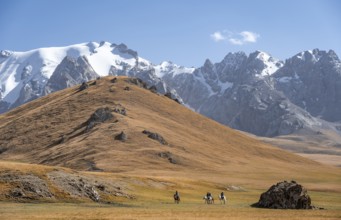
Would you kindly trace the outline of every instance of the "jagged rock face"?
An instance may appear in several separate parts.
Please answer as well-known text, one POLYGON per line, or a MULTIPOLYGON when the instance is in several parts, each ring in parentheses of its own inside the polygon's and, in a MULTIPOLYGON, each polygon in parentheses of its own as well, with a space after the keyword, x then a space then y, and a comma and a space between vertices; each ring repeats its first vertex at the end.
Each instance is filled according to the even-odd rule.
POLYGON ((276 89, 283 92, 290 100, 290 101, 304 109, 314 116, 333 122, 341 120, 341 63, 334 51, 328 51, 330 52, 315 50, 300 53, 290 59, 287 60, 283 68, 282 68, 273 76, 276 80, 276 89))
POLYGON ((99 76, 93 69, 85 57, 81 56, 76 59, 71 57, 66 56, 53 73, 51 77, 48 81, 45 87, 44 95, 70 87, 90 80, 95 79, 99 76))
POLYGON ((285 182, 280 182, 272 186, 268 191, 261 194, 260 199, 256 204, 253 204, 254 207, 264 208, 279 209, 312 209, 313 207, 311 204, 311 199, 307 193, 307 190, 302 186, 294 181, 290 182, 283 181, 285 182))
POLYGON ((248 56, 244 53, 230 53, 219 63, 213 64, 207 59, 203 67, 197 69, 191 74, 180 74, 173 77, 166 75, 163 78, 170 86, 175 88, 178 93, 186 104, 198 112, 207 116, 217 121, 237 129, 245 131, 258 135, 271 137, 279 135, 284 135, 292 133, 302 128, 310 129, 320 124, 311 115, 292 103, 285 95, 275 89, 275 81, 271 76, 275 71, 283 66, 283 63, 274 59, 268 55, 262 52, 256 51, 248 56))
POLYGON ((44 86, 42 81, 34 78, 26 82, 24 81, 23 83, 24 85, 20 91, 18 99, 9 107, 13 108, 19 106, 24 103, 31 101, 40 97, 43 92, 43 90, 44 86))

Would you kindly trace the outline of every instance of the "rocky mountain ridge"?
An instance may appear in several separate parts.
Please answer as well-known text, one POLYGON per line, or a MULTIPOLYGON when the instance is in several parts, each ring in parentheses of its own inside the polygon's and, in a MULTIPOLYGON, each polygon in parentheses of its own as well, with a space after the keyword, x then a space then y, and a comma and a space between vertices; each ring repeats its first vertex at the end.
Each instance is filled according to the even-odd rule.
POLYGON ((141 78, 149 86, 155 86, 156 91, 163 94, 167 93, 188 107, 225 125, 261 136, 272 137, 300 132, 317 133, 321 130, 326 129, 339 134, 341 114, 341 62, 333 50, 327 52, 316 49, 299 53, 283 62, 262 51, 256 51, 248 55, 243 52, 228 53, 221 62, 212 63, 208 58, 202 67, 196 68, 181 67, 171 62, 166 62, 156 65, 138 56, 137 52, 130 49, 124 44, 116 45, 104 41, 100 43, 93 42, 57 48, 43 48, 26 52, 0 51, 0 113, 47 94, 106 75, 123 75, 141 78))
POLYGON ((247 55, 242 52, 228 54, 221 62, 213 64, 210 60, 206 60, 204 65, 196 70, 191 74, 185 73, 174 76, 165 74, 162 78, 169 86, 175 89, 186 104, 196 111, 226 125, 261 136, 271 137, 291 134, 303 130, 307 132, 317 132, 322 129, 327 129, 339 133, 338 124, 332 124, 339 121, 340 111, 340 102, 341 88, 340 84, 341 74, 340 61, 334 51, 327 52, 316 49, 312 51, 302 52, 284 62, 277 60, 266 53, 259 51, 247 55))

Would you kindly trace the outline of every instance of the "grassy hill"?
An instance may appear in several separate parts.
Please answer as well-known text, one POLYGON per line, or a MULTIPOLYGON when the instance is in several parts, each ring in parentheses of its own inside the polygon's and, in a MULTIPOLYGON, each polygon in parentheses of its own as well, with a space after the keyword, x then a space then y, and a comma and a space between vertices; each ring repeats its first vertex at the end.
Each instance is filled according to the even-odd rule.
POLYGON ((80 202, 95 201, 96 192, 102 202, 140 206, 144 204, 161 204, 171 198, 173 191, 180 190, 190 204, 202 204, 201 195, 211 190, 216 194, 223 190, 239 198, 235 200, 236 207, 245 207, 258 200, 259 194, 276 182, 287 180, 296 180, 321 198, 334 197, 330 202, 319 201, 331 208, 335 202, 340 204, 340 200, 336 198, 341 192, 341 170, 335 167, 324 165, 277 148, 237 131, 233 130, 188 109, 168 97, 154 93, 144 87, 139 81, 124 77, 108 77, 87 83, 89 87, 81 91, 78 86, 54 93, 21 106, 0 116, 0 199, 4 201, 37 201, 80 202), (33 189, 27 186, 29 181, 36 181, 37 185, 41 184, 41 188, 33 189), (121 141, 117 138, 123 131, 127 139, 121 141))

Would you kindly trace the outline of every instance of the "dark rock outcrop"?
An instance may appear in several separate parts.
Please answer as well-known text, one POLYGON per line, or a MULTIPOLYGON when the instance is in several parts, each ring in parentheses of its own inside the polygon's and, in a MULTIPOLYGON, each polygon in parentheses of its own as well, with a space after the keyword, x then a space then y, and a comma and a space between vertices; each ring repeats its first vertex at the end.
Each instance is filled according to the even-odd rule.
POLYGON ((130 84, 134 84, 142 88, 143 88, 147 89, 148 87, 146 83, 140 79, 138 78, 130 78, 126 80, 128 81, 126 82, 132 83, 130 84))
POLYGON ((149 86, 149 90, 154 93, 157 93, 157 89, 155 85, 154 85, 150 87, 149 86))
POLYGON ((83 82, 79 88, 79 91, 82 91, 88 88, 89 87, 87 83, 85 82, 83 82))
POLYGON ((268 191, 261 194, 260 200, 256 203, 251 206, 256 207, 263 208, 280 209, 312 209, 313 207, 311 204, 311 199, 307 193, 307 190, 301 185, 293 181, 289 182, 285 181, 284 182, 280 182, 272 186, 268 191))
POLYGON ((119 105, 117 106, 113 109, 113 112, 126 116, 127 113, 125 108, 119 105))
POLYGON ((145 134, 150 138, 159 142, 164 145, 167 145, 168 143, 166 141, 160 134, 151 132, 147 130, 145 130, 141 133, 145 134))
POLYGON ((103 108, 100 108, 95 111, 90 117, 87 121, 86 123, 87 125, 86 130, 88 131, 94 127, 97 123, 102 123, 113 118, 114 118, 114 116, 111 112, 111 110, 107 107, 103 108))
POLYGON ((115 136, 115 140, 119 140, 125 142, 127 139, 128 138, 126 133, 122 131, 121 133, 115 136))
POLYGON ((172 100, 177 102, 177 103, 181 104, 181 101, 177 98, 172 96, 174 95, 170 92, 167 92, 167 94, 166 92, 164 96, 172 100))
POLYGON ((162 152, 158 153, 158 155, 159 157, 167 159, 170 163, 175 164, 177 164, 177 161, 172 153, 168 152, 162 152))

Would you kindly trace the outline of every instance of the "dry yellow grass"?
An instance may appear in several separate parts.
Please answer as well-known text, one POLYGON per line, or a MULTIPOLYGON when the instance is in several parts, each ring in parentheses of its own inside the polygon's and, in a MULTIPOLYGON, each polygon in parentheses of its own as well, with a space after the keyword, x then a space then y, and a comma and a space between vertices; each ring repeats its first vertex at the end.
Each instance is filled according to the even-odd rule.
MULTIPOLYGON (((113 201, 128 207, 122 207, 84 203, 80 204, 23 204, 1 203, 0 218, 19 219, 74 218, 105 219, 201 219, 209 217, 216 218, 222 217, 232 219, 276 219, 281 218, 300 219, 334 219, 340 217, 341 179, 341 169, 320 164, 277 148, 219 124, 192 111, 163 96, 158 95, 127 82, 127 78, 119 77, 117 83, 111 83, 112 77, 97 80, 97 84, 77 93, 77 88, 70 88, 39 99, 0 116, 0 145, 8 149, 0 155, 0 171, 17 170, 23 173, 34 173, 46 180, 46 174, 56 169, 61 169, 66 172, 76 172, 86 176, 125 183, 129 192, 136 196, 135 200, 112 197, 113 201), (286 211, 254 209, 248 206, 257 201, 260 193, 279 181, 293 179, 302 184, 314 195, 313 204, 329 210, 293 211, 286 211), (110 121, 97 125, 90 132, 72 136, 77 127, 86 121, 94 111, 100 107, 114 108, 120 105, 127 109, 127 116, 114 113, 119 122, 110 121), (248 192, 230 192, 231 202, 228 206, 204 206, 201 198, 208 190, 215 194, 225 189, 229 184, 244 187, 248 192), (145 129, 161 134, 169 144, 164 146, 154 140, 148 138, 141 132, 145 129), (170 198, 175 190, 179 190, 183 197, 184 203, 176 207, 170 198), (122 131, 128 134, 128 140, 124 143, 113 138, 122 131), (167 152, 176 160, 175 164, 158 154, 167 152), (104 172, 87 172, 94 166, 104 172), (54 145, 63 135, 68 138, 63 142, 54 145), (123 89, 127 86, 131 87, 129 91, 123 89), (33 164, 44 164, 50 166, 42 166, 33 164)), ((64 201, 69 198, 55 190, 57 197, 64 201)), ((0 190, 6 190, 6 186, 0 184, 0 190)))
POLYGON ((321 130, 319 134, 293 134, 289 135, 281 136, 273 138, 258 137, 245 133, 250 136, 264 141, 273 145, 278 146, 283 149, 296 153, 301 156, 311 159, 320 163, 326 164, 338 167, 341 167, 341 147, 340 149, 341 137, 335 132, 325 130, 321 130))
MULTIPOLYGON (((341 209, 340 204, 332 209, 322 210, 279 210, 259 209, 251 208, 244 201, 252 200, 256 193, 248 193, 236 193, 229 196, 232 200, 226 205, 215 204, 213 205, 205 205, 198 197, 196 201, 185 202, 178 205, 172 203, 170 200, 166 202, 154 201, 150 201, 143 203, 123 205, 104 205, 83 203, 77 204, 58 203, 56 204, 26 204, 0 203, 0 218, 3 219, 91 219, 208 219, 297 219, 301 220, 339 219, 341 218, 341 209)), ((328 200, 330 195, 326 194, 319 194, 319 200, 328 200)), ((334 198, 332 202, 341 202, 338 200, 334 198)))
POLYGON ((332 165, 337 167, 341 167, 341 155, 337 155, 319 154, 312 154, 298 153, 298 155, 320 162, 320 163, 332 165))

